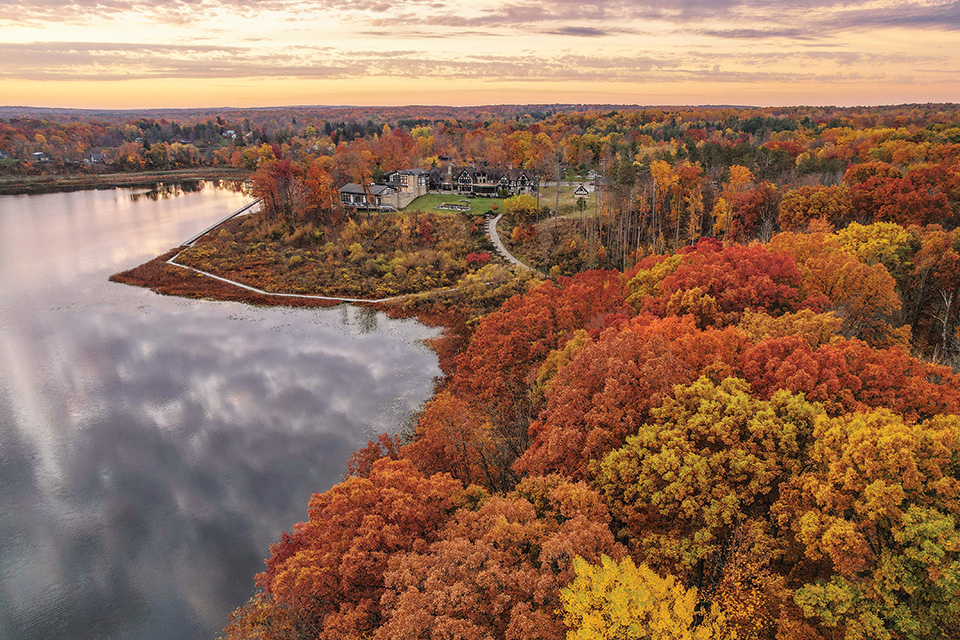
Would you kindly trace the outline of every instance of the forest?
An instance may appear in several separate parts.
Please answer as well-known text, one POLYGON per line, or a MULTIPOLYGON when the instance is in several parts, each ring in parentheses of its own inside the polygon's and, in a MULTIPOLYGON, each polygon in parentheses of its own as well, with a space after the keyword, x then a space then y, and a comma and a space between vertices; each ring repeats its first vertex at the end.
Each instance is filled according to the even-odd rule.
MULTIPOLYGON (((960 295, 960 109, 955 104, 862 108, 547 109, 531 112, 460 113, 406 122, 395 113, 360 114, 353 120, 267 125, 250 145, 231 140, 214 157, 251 169, 255 193, 266 202, 260 227, 225 230, 224 246, 276 225, 277 237, 316 234, 363 224, 365 214, 341 210, 331 195, 342 182, 368 183, 397 168, 470 164, 532 168, 545 185, 560 179, 595 183, 596 190, 569 211, 534 196, 505 202, 505 230, 513 249, 546 274, 495 287, 476 274, 462 293, 395 303, 390 313, 442 316, 449 331, 435 345, 445 374, 432 397, 407 426, 356 451, 343 482, 311 498, 306 518, 272 545, 254 597, 234 613, 222 635, 227 639, 340 638, 506 639, 673 638, 943 640, 960 637, 960 341, 957 329, 960 295)), ((444 238, 421 232, 422 213, 400 214, 401 253, 426 251, 444 238)), ((350 277, 373 286, 395 270, 358 253, 350 277)), ((390 265, 430 265, 393 253, 390 265)))
POLYGON ((593 271, 533 285, 481 319, 447 380, 419 414, 410 434, 382 437, 354 455, 347 480, 310 500, 308 518, 273 546, 255 598, 233 615, 226 638, 953 638, 960 632, 960 535, 956 521, 960 508, 960 380, 950 368, 911 356, 900 335, 889 335, 865 318, 861 337, 844 337, 844 319, 828 308, 847 290, 811 293, 816 276, 803 272, 793 254, 757 244, 747 246, 705 240, 669 256, 653 256, 628 272, 593 271))

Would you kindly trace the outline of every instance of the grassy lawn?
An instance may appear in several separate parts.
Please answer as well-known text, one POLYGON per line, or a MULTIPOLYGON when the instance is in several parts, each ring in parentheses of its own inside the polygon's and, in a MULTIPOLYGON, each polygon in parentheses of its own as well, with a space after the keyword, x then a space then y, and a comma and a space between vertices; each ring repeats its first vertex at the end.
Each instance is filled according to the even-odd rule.
POLYGON ((446 210, 437 210, 436 206, 444 203, 455 204, 470 204, 471 210, 463 212, 467 215, 482 215, 490 211, 493 206, 497 207, 496 212, 503 212, 503 200, 496 198, 487 198, 483 197, 471 198, 454 194, 442 194, 430 193, 416 199, 403 210, 406 211, 418 211, 440 213, 446 210))
MULTIPOLYGON (((575 207, 576 199, 573 194, 579 184, 578 182, 570 186, 564 185, 560 187, 560 197, 559 204, 561 216, 572 216, 576 215, 576 211, 575 207)), ((547 206, 552 212, 556 205, 557 186, 541 186, 540 202, 542 206, 547 206)), ((596 196, 592 192, 586 199, 588 210, 592 210, 594 200, 596 196)))

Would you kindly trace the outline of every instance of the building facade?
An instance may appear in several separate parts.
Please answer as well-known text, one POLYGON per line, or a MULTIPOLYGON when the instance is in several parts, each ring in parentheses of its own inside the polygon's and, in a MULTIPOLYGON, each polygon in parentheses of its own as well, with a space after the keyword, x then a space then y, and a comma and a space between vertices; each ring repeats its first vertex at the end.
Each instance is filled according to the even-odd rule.
POLYGON ((494 169, 483 167, 454 167, 452 165, 445 168, 436 168, 430 172, 430 190, 434 191, 455 193, 459 195, 495 197, 500 196, 511 196, 523 193, 535 193, 537 189, 537 182, 535 174, 528 170, 504 169, 494 169))
POLYGON ((414 197, 418 197, 427 193, 429 189, 430 180, 430 172, 422 169, 405 169, 403 170, 395 171, 389 174, 387 185, 402 194, 408 194, 414 197))
POLYGON ((340 201, 344 206, 357 209, 395 211, 398 207, 391 196, 395 196, 399 193, 390 186, 382 185, 369 185, 365 186, 353 183, 348 183, 339 189, 340 201))

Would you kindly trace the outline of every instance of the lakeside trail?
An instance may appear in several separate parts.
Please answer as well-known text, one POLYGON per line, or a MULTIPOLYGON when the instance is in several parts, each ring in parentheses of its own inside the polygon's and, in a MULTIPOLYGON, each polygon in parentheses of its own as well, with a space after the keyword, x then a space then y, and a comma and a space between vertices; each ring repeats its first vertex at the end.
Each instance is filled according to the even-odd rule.
MULTIPOLYGON (((145 286, 159 292, 194 297, 213 294, 216 299, 232 299, 259 304, 293 304, 298 306, 304 304, 334 305, 344 303, 377 305, 416 297, 427 296, 456 291, 460 286, 403 294, 382 298, 360 298, 266 291, 250 285, 179 263, 177 259, 183 251, 195 245, 200 239, 234 218, 254 213, 256 205, 260 203, 259 199, 247 204, 188 239, 171 251, 131 270, 110 276, 112 281, 139 286, 145 286), (184 289, 182 285, 170 288, 158 279, 155 272, 152 277, 137 273, 145 268, 149 271, 157 271, 151 265, 170 265, 209 280, 214 287, 188 287, 184 289), (233 294, 224 294, 231 289, 235 290, 233 294)), ((502 215, 487 221, 486 230, 488 236, 500 255, 510 264, 543 277, 543 274, 522 263, 505 248, 498 235, 496 225, 502 215)))
POLYGON ((366 299, 300 294, 268 292, 258 288, 191 267, 177 263, 176 260, 185 249, 193 246, 199 239, 218 228, 226 222, 242 215, 250 215, 255 206, 263 202, 261 198, 249 203, 195 235, 181 244, 180 249, 170 258, 164 262, 172 266, 187 270, 229 285, 264 296, 343 303, 368 303, 372 304, 383 303, 405 298, 414 295, 424 295, 422 294, 408 294, 378 299, 366 299))

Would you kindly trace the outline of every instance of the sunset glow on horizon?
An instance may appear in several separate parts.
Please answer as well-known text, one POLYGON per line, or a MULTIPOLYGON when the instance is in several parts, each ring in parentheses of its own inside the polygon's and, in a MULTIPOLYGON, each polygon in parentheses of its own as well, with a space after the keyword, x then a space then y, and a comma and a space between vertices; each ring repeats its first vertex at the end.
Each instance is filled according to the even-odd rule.
POLYGON ((556 103, 792 105, 862 105, 959 101, 960 93, 960 2, 944 0, 848 2, 841 0, 804 0, 787 4, 765 0, 610 1, 454 0, 321 0, 312 2, 221 0, 72 0, 18 0, 0 5, 0 105, 87 108, 242 107, 294 105, 362 105, 556 103))

